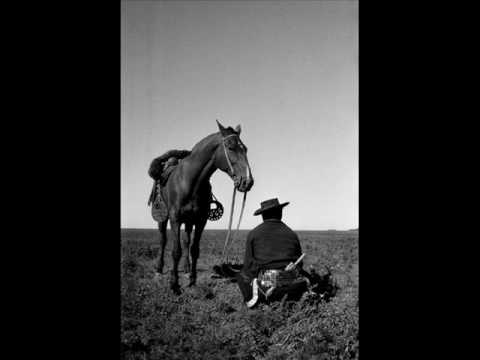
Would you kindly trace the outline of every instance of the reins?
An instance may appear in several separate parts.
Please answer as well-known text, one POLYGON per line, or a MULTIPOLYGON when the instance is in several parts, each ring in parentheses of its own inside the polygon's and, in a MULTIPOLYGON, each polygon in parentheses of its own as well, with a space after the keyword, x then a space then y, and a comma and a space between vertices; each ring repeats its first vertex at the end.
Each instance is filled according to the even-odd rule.
POLYGON ((228 262, 228 251, 230 247, 230 246, 234 241, 236 233, 238 232, 243 215, 246 201, 247 194, 245 191, 243 197, 241 210, 237 226, 235 232, 231 237, 231 241, 228 240, 230 240, 232 220, 233 220, 234 207, 236 191, 236 188, 234 188, 232 198, 232 204, 230 214, 229 225, 227 234, 222 254, 222 261, 228 262))
MULTIPOLYGON (((222 261, 228 262, 228 257, 229 243, 233 243, 234 236, 233 235, 230 242, 231 228, 233 219, 235 199, 236 195, 236 189, 234 185, 232 197, 232 201, 229 222, 228 230, 222 254, 222 261)), ((233 167, 229 158, 226 148, 225 143, 225 139, 232 136, 237 136, 236 134, 232 134, 222 139, 222 143, 226 159, 230 170, 233 177, 234 172, 233 167)), ((241 210, 237 226, 234 235, 238 232, 243 215, 244 210, 247 196, 247 192, 244 193, 241 210)))
POLYGON ((239 136, 235 134, 230 134, 232 135, 229 135, 224 138, 223 137, 222 143, 225 156, 231 172, 232 176, 234 175, 234 170, 228 155, 225 144, 225 139, 229 138, 227 137, 237 136, 239 136))
POLYGON ((231 207, 230 212, 229 223, 228 230, 222 254, 222 259, 225 259, 225 257, 227 246, 229 239, 231 231, 231 227, 233 219, 234 207, 236 191, 235 187, 234 187, 233 191, 231 207))

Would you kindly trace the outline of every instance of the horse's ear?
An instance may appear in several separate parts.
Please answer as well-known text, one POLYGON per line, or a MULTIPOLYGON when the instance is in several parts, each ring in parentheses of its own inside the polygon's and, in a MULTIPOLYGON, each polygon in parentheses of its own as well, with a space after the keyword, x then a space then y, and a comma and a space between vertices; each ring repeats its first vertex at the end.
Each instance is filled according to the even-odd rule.
POLYGON ((237 125, 235 129, 236 132, 239 136, 241 132, 241 126, 239 125, 237 125))
POLYGON ((216 119, 217 124, 220 131, 223 137, 224 136, 226 135, 226 130, 224 126, 217 120, 219 119, 216 119))

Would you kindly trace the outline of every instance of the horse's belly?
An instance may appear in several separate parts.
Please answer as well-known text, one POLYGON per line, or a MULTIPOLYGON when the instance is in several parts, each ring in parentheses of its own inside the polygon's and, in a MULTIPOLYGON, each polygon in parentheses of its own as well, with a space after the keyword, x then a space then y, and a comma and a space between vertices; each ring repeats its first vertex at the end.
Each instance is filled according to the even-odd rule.
POLYGON ((189 204, 182 207, 182 217, 186 220, 193 220, 199 218, 202 214, 204 215, 208 213, 209 208, 207 207, 203 207, 203 208, 197 205, 193 204, 189 204))

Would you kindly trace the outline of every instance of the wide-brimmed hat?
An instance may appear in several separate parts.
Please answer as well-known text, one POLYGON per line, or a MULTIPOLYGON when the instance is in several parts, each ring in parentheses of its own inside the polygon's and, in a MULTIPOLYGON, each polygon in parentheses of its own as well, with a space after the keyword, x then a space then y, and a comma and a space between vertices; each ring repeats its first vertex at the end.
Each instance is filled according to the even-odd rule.
POLYGON ((287 202, 280 204, 277 198, 274 198, 261 202, 261 208, 256 210, 254 213, 254 217, 268 210, 274 209, 277 208, 282 208, 290 203, 288 202, 287 202))

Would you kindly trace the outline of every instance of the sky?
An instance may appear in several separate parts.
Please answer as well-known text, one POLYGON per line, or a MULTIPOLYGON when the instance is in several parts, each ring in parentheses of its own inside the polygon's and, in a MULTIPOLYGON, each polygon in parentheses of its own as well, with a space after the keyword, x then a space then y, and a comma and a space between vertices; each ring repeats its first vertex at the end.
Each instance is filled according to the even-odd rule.
MULTIPOLYGON (((122 1, 121 70, 122 93, 121 126, 121 228, 158 228, 146 203, 153 183, 147 173, 151 160, 171 149, 190 149, 205 136, 218 131, 215 118, 226 126, 242 125, 241 139, 248 148, 248 157, 255 183, 248 196, 240 229, 251 229, 261 223, 261 217, 252 215, 262 201, 272 198, 291 203, 284 208, 283 221, 294 230, 342 230, 358 228, 358 1, 122 1)), ((207 223, 206 229, 227 229, 233 186, 232 179, 219 170, 210 178, 214 194, 224 205, 225 213, 219 221, 207 223)), ((242 195, 237 193, 234 226, 238 220, 242 195)))

